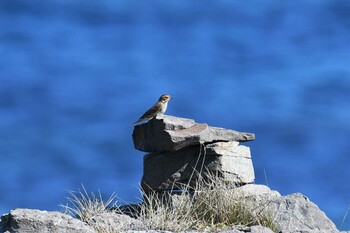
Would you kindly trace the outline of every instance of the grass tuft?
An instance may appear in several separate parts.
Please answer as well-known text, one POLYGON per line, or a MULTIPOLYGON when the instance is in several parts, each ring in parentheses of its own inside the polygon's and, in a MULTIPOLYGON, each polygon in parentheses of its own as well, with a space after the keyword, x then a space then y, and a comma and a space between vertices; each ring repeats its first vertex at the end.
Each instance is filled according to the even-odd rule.
POLYGON ((88 222, 90 218, 98 214, 105 213, 109 211, 109 206, 116 200, 116 196, 114 192, 105 202, 99 190, 96 196, 92 191, 90 195, 82 184, 82 190, 74 191, 70 191, 68 197, 66 198, 72 206, 66 205, 61 205, 64 209, 64 213, 68 214, 85 222, 88 222))
MULTIPOLYGON (((198 180, 195 187, 184 186, 181 193, 175 194, 168 192, 150 192, 146 193, 141 191, 143 196, 143 202, 135 215, 141 222, 142 230, 156 230, 177 232, 190 230, 209 231, 217 231, 225 229, 229 229, 235 226, 252 226, 259 225, 267 227, 278 233, 278 229, 267 209, 267 204, 258 204, 255 200, 245 197, 229 184, 217 175, 206 174, 205 178, 200 175, 196 176, 198 180)), ((111 213, 110 206, 117 196, 113 193, 108 200, 104 202, 99 191, 98 196, 93 193, 89 194, 82 185, 82 191, 74 192, 70 192, 67 198, 73 207, 63 205, 65 212, 91 225, 90 219, 95 216, 106 212, 111 213)), ((99 229, 98 232, 119 232, 115 227, 114 230, 108 229, 99 229)), ((123 228, 120 231, 125 231, 129 229, 123 228)), ((93 227, 97 227, 96 223, 93 227)))
POLYGON ((208 175, 204 178, 200 175, 193 191, 185 186, 183 193, 178 195, 172 195, 168 193, 159 194, 155 193, 143 193, 145 203, 140 214, 140 218, 148 230, 164 230, 177 232, 189 230, 214 231, 228 229, 233 226, 252 226, 259 225, 267 227, 275 232, 279 231, 271 216, 266 209, 266 205, 257 205, 256 202, 249 200, 245 197, 236 193, 236 189, 233 188, 217 175, 208 175))

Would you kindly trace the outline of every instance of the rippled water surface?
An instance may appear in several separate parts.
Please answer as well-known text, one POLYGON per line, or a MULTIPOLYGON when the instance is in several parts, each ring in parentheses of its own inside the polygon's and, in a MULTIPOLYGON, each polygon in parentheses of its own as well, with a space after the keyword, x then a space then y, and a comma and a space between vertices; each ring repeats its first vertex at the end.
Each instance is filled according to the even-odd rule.
MULTIPOLYGON (((151 2, 129 1, 47 1, 5 0, 0 3, 0 213, 5 213, 15 207, 60 210, 59 204, 66 203, 67 190, 77 190, 83 184, 90 191, 100 190, 106 198, 113 192, 126 201, 137 201, 140 196, 138 188, 142 172, 143 153, 135 150, 131 139, 132 123, 164 93, 170 93, 174 98, 169 105, 167 114, 194 119, 199 123, 256 133, 256 140, 245 144, 251 147, 257 183, 267 184, 284 195, 295 192, 303 193, 319 206, 339 227, 350 203, 349 167, 350 159, 350 3, 346 1, 232 1, 155 1, 151 2)), ((350 220, 346 219, 343 230, 350 228, 350 220)))

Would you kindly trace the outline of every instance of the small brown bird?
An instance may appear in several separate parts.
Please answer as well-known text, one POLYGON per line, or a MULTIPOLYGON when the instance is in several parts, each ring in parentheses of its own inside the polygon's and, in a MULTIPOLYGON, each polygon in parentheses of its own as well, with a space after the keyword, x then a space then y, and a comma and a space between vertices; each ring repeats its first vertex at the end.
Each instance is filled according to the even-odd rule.
POLYGON ((147 121, 151 119, 157 115, 159 115, 163 114, 167 110, 167 106, 170 99, 172 99, 170 95, 166 94, 163 94, 159 99, 157 103, 155 104, 138 119, 134 124, 134 125, 142 121, 147 121))

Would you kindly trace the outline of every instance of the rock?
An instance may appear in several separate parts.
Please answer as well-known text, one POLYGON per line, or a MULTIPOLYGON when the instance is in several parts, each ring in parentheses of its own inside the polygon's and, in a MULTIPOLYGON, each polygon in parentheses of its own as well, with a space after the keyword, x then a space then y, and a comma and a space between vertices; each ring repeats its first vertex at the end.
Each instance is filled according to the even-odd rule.
POLYGON ((2 218, 0 218, 0 233, 4 233, 5 231, 5 225, 6 223, 2 221, 2 218))
POLYGON ((217 127, 211 127, 206 124, 199 124, 194 121, 195 120, 162 115, 164 116, 157 116, 144 124, 136 125, 132 136, 135 148, 142 151, 149 152, 167 152, 179 150, 186 147, 203 143, 208 143, 222 141, 224 142, 233 141, 241 142, 253 140, 255 139, 255 135, 251 133, 244 133, 217 127))
MULTIPOLYGON (((273 233, 273 231, 271 229, 261 226, 241 227, 243 226, 235 226, 231 228, 231 229, 219 231, 215 231, 215 232, 220 233, 273 233)), ((173 233, 169 231, 168 231, 146 230, 148 231, 138 231, 132 230, 134 231, 126 231, 129 233, 173 233)), ((202 233, 198 231, 187 231, 185 232, 179 232, 182 233, 202 233)))
MULTIPOLYGON (((300 230, 296 231, 291 231, 291 233, 340 233, 340 231, 336 230, 319 230, 315 229, 313 230, 304 230, 298 231, 300 230)), ((342 231, 342 233, 346 233, 344 232, 342 231)), ((283 231, 282 233, 284 233, 283 231)))
POLYGON ((301 232, 305 233, 312 232, 339 232, 333 222, 326 216, 324 212, 319 209, 317 205, 312 202, 305 196, 298 193, 285 196, 281 196, 277 191, 270 190, 267 186, 262 185, 248 184, 231 191, 236 195, 245 197, 246 205, 261 206, 260 210, 263 209, 271 214, 271 217, 273 217, 274 221, 282 232, 301 232))
POLYGON ((272 233, 274 232, 270 229, 266 227, 260 226, 252 226, 251 228, 250 226, 250 231, 242 231, 244 232, 259 233, 272 233))
MULTIPOLYGON (((162 197, 170 193, 170 203, 176 206, 176 200, 178 192, 168 192, 178 189, 188 189, 188 185, 192 188, 196 186, 196 182, 199 172, 204 179, 207 172, 220 175, 229 188, 236 187, 232 189, 223 190, 228 193, 229 197, 236 196, 239 201, 244 201, 244 206, 249 207, 257 214, 262 211, 267 213, 271 216, 281 232, 339 232, 333 222, 313 203, 306 197, 301 194, 294 194, 282 196, 276 191, 272 191, 266 186, 253 184, 255 176, 249 148, 238 143, 256 139, 253 133, 244 133, 226 129, 208 126, 207 124, 198 124, 194 120, 169 116, 157 116, 145 124, 134 126, 133 139, 135 148, 142 151, 152 152, 144 156, 144 172, 141 183, 143 189, 146 193, 150 191, 159 191, 158 194, 162 197)), ((261 227, 249 227, 244 230, 233 227, 229 232, 272 232, 261 227)), ((190 194, 196 192, 190 189, 190 194)))
POLYGON ((152 152, 144 157, 144 174, 141 182, 143 190, 147 192, 150 190, 161 191, 167 191, 173 189, 183 189, 179 186, 188 185, 195 187, 197 174, 208 172, 221 175, 228 182, 234 185, 240 185, 254 182, 255 176, 249 148, 238 144, 242 141, 254 140, 254 134, 248 133, 243 133, 231 130, 215 127, 211 127, 206 124, 197 124, 194 120, 163 115, 156 117, 144 124, 135 126, 133 134, 134 145, 137 149, 152 152))
POLYGON ((97 232, 124 232, 130 230, 138 230, 142 229, 142 225, 141 221, 130 217, 127 215, 118 214, 114 212, 108 212, 104 213, 98 214, 92 217, 87 221, 88 225, 93 227, 97 232))
MULTIPOLYGON (((226 190, 226 194, 222 196, 224 198, 233 196, 246 207, 254 211, 258 214, 264 213, 263 214, 271 217, 278 228, 279 232, 298 233, 339 233, 335 225, 316 205, 303 195, 298 193, 284 196, 264 185, 247 184, 243 186, 226 190)), ((266 232, 272 232, 271 230, 261 226, 244 227, 236 226, 229 230, 221 231, 220 232, 266 232)), ((172 195, 169 197, 172 204, 181 203, 183 197, 180 195, 172 195)), ((213 190, 213 192, 217 192, 217 190, 213 190)))
POLYGON ((17 209, 9 211, 11 212, 7 215, 3 215, 1 219, 4 231, 8 231, 12 233, 45 233, 49 232, 62 233, 72 233, 81 232, 92 233, 96 233, 96 231, 85 223, 68 215, 62 213, 56 212, 50 212, 37 210, 25 209, 17 209))
POLYGON ((279 192, 274 190, 271 190, 268 186, 256 184, 246 184, 235 189, 231 190, 231 195, 232 195, 238 198, 242 198, 254 200, 254 202, 259 203, 265 203, 269 200, 273 198, 280 198, 281 196, 279 192))
POLYGON ((219 172, 224 179, 228 182, 239 184, 244 184, 253 183, 255 178, 254 170, 250 152, 250 148, 239 144, 238 142, 218 142, 205 145, 206 157, 217 157, 211 163, 206 166, 209 170, 215 172, 219 172))
POLYGON ((242 233, 240 232, 249 233, 272 233, 274 232, 270 229, 266 227, 260 226, 242 227, 244 226, 235 226, 235 227, 229 230, 223 231, 218 231, 221 233, 242 233))
MULTIPOLYGON (((278 227, 280 232, 297 233, 339 233, 335 225, 316 205, 303 195, 298 193, 285 196, 281 196, 277 191, 270 190, 267 186, 251 184, 248 184, 237 188, 227 190, 230 196, 234 195, 247 206, 254 207, 258 213, 262 210, 266 213, 269 213, 274 222, 278 227)), ((87 224, 77 219, 71 217, 63 213, 24 209, 14 209, 9 214, 1 216, 0 227, 0 232, 19 233, 40 233, 49 232, 62 233, 85 232, 89 233, 104 232, 126 232, 135 233, 152 232, 156 233, 161 232, 171 232, 167 231, 151 230, 145 228, 140 220, 132 218, 126 215, 109 212, 98 214, 88 220, 87 224)), ((242 226, 233 226, 227 230, 217 231, 223 233, 238 233, 242 232, 261 233, 272 233, 270 229, 260 226, 252 226, 248 227, 242 226)), ((173 195, 174 201, 171 203, 175 204, 180 195, 173 195)), ((198 233, 195 230, 189 232, 198 233)))
POLYGON ((334 223, 326 216, 324 212, 319 209, 317 205, 312 202, 305 196, 299 193, 296 193, 279 198, 271 199, 269 203, 268 208, 272 210, 273 215, 276 222, 283 231, 284 232, 307 232, 311 230, 317 230, 331 232, 338 232, 338 231, 334 223))
POLYGON ((197 176, 197 172, 201 171, 203 175, 208 172, 219 174, 226 181, 231 183, 240 185, 254 182, 255 176, 249 148, 241 145, 237 142, 216 142, 205 146, 201 145, 194 146, 190 146, 178 151, 163 153, 151 153, 144 156, 144 171, 141 183, 143 189, 147 192, 151 190, 161 191, 173 189, 181 189, 181 185, 185 185, 190 184, 193 188, 197 176))
POLYGON ((249 147, 243 146, 239 146, 239 142, 215 142, 217 143, 213 143, 205 145, 207 155, 226 156, 233 156, 249 158, 250 160, 251 156, 249 147))
MULTIPOLYGON (((146 229, 148 230, 137 230, 125 231, 128 233, 173 233, 172 231, 160 230, 152 230, 146 229)), ((187 232, 186 230, 186 233, 199 233, 197 232, 187 232)), ((184 231, 183 233, 185 233, 184 231)))

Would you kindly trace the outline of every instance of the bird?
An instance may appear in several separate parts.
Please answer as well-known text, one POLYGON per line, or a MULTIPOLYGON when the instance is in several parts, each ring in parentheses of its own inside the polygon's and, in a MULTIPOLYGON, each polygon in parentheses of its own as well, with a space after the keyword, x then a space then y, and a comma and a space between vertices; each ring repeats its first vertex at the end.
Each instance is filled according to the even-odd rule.
POLYGON ((172 99, 172 97, 171 96, 167 94, 163 94, 159 99, 157 103, 156 103, 147 111, 135 122, 133 123, 134 125, 140 122, 147 120, 147 121, 158 115, 160 115, 164 114, 167 109, 167 106, 170 99, 172 99))

